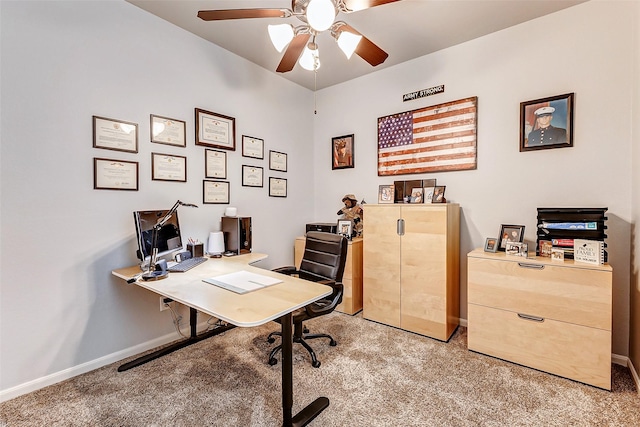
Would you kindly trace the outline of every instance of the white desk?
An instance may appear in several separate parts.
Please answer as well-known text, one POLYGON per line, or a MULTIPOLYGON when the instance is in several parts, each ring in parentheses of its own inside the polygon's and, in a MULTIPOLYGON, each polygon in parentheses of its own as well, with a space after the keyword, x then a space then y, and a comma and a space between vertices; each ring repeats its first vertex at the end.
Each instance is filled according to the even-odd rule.
MULTIPOLYGON (((267 257, 263 254, 252 253, 238 256, 211 259, 184 273, 170 273, 166 279, 145 282, 140 279, 133 283, 137 285, 190 307, 191 313, 191 337, 176 344, 165 351, 161 350, 150 357, 145 356, 119 368, 120 372, 155 358, 231 328, 226 327, 196 336, 195 329, 197 311, 210 315, 236 326, 243 327, 258 326, 282 317, 282 378, 283 426, 304 426, 329 405, 329 400, 325 397, 318 398, 296 415, 292 417, 293 395, 293 370, 292 357, 293 335, 292 312, 330 294, 332 290, 329 286, 303 280, 251 266, 249 265, 267 257), (244 294, 238 294, 204 282, 201 280, 242 270, 279 278, 283 282, 244 294)), ((126 280, 141 272, 138 266, 115 270, 111 274, 126 280)))

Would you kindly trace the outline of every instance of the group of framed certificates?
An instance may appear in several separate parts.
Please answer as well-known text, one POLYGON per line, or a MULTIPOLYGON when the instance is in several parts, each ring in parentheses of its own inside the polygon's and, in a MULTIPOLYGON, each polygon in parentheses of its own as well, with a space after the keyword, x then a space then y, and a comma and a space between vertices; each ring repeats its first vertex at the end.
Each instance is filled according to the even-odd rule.
MULTIPOLYGON (((195 145, 205 146, 205 178, 203 182, 203 204, 230 204, 230 184, 227 180, 227 151, 236 151, 235 128, 235 118, 195 108, 195 145)), ((93 116, 93 147, 131 153, 138 153, 138 123, 93 116)), ((137 191, 139 187, 139 163, 135 161, 94 157, 94 189, 125 190, 137 191)), ((151 114, 150 119, 150 139, 153 143, 186 148, 186 121, 151 114)), ((169 153, 151 152, 152 180, 187 182, 187 157, 169 153)), ((264 160, 264 139, 242 135, 242 157, 264 160)), ((260 166, 242 165, 242 187, 263 187, 264 168, 260 166)), ((287 173, 287 154, 269 149, 269 170, 287 173)), ((287 197, 287 179, 269 176, 269 197, 287 197)))

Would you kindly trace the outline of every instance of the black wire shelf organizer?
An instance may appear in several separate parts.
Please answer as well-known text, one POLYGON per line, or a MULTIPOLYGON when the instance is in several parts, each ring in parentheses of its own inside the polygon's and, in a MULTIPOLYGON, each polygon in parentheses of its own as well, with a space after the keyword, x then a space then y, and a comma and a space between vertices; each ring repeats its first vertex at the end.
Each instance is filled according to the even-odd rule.
POLYGON ((605 208, 537 208, 537 236, 536 255, 540 255, 541 241, 549 241, 554 242, 553 247, 563 247, 565 259, 573 259, 573 239, 581 239, 603 241, 605 249, 604 254, 604 263, 608 259, 606 247, 607 229, 605 212, 609 209, 605 208), (564 223, 566 227, 573 227, 571 228, 552 228, 564 223))

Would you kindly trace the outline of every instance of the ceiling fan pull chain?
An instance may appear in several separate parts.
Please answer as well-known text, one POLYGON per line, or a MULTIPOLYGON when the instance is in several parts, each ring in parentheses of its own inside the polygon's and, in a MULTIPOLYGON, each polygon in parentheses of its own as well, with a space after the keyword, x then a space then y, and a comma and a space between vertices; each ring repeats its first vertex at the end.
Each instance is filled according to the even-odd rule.
POLYGON ((317 104, 316 100, 317 82, 317 68, 315 68, 314 71, 314 114, 317 115, 317 104))

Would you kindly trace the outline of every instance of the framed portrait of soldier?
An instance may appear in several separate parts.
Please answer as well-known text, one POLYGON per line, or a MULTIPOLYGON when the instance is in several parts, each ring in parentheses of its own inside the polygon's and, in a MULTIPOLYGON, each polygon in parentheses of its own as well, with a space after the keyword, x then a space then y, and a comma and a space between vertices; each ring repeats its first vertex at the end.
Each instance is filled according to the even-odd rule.
POLYGON ((338 169, 354 168, 354 134, 332 138, 332 170, 338 169))
POLYGON ((574 93, 560 95, 520 103, 520 152, 547 149, 569 147, 573 147, 573 103, 574 93))

